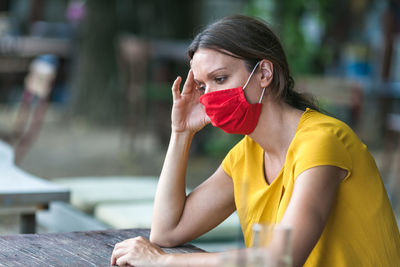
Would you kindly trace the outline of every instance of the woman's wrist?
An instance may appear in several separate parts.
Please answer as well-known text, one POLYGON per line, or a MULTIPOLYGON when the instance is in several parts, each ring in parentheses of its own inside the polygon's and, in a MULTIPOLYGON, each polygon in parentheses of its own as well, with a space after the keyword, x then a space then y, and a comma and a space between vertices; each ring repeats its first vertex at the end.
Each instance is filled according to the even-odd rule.
POLYGON ((195 133, 189 132, 180 132, 172 131, 170 141, 170 147, 171 145, 174 147, 182 147, 180 148, 185 150, 183 151, 190 149, 191 144, 195 133))
POLYGON ((186 131, 179 131, 172 129, 172 136, 176 137, 177 138, 183 138, 190 139, 190 140, 194 137, 195 133, 196 132, 186 131))
POLYGON ((167 253, 160 256, 160 259, 158 263, 160 267, 168 267, 172 266, 176 267, 181 265, 177 265, 177 260, 174 254, 167 254, 167 253))

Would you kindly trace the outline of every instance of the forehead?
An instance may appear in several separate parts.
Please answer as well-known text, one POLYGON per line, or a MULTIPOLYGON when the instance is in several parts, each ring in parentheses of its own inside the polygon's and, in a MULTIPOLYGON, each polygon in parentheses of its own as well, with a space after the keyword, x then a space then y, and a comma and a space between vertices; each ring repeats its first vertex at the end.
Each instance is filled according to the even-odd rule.
POLYGON ((233 59, 233 57, 227 55, 215 50, 205 48, 201 48, 195 52, 193 57, 192 64, 197 65, 197 63, 201 63, 203 64, 208 62, 213 63, 223 63, 230 60, 231 59, 233 59))
POLYGON ((206 75, 214 70, 219 68, 223 68, 230 69, 239 67, 239 65, 244 65, 243 60, 239 59, 211 49, 202 48, 196 51, 191 62, 191 67, 193 71, 195 76, 201 76, 206 75))

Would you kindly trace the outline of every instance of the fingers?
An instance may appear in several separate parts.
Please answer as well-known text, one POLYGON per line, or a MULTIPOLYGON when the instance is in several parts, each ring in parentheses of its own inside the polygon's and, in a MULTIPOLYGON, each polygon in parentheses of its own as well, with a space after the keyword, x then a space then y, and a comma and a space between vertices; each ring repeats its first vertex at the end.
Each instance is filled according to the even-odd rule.
POLYGON ((125 240, 116 244, 112 253, 110 263, 113 267, 114 265, 123 266, 128 266, 128 260, 134 258, 135 250, 138 246, 143 246, 145 242, 149 242, 143 237, 139 236, 137 237, 125 240))
POLYGON ((116 244, 112 253, 111 259, 110 262, 111 266, 117 265, 118 260, 122 255, 126 254, 129 250, 128 246, 131 239, 129 239, 122 242, 116 244))
POLYGON ((119 248, 119 245, 122 243, 117 243, 119 244, 116 244, 112 253, 110 263, 111 266, 115 266, 117 264, 117 260, 121 255, 122 253, 123 255, 123 250, 119 248))
POLYGON ((110 263, 111 266, 114 266, 116 263, 116 257, 114 256, 114 252, 111 256, 110 263))
MULTIPOLYGON (((183 87, 182 94, 188 94, 192 92, 196 87, 196 83, 194 80, 194 75, 192 70, 190 69, 188 73, 187 78, 183 87)), ((181 97, 181 93, 179 89, 182 79, 179 75, 174 82, 172 88, 173 101, 174 100, 176 100, 180 98, 181 97)))
POLYGON ((186 80, 182 91, 182 94, 189 93, 196 87, 196 84, 194 80, 194 75, 192 69, 190 69, 186 80))
POLYGON ((127 254, 126 254, 123 256, 118 258, 116 262, 117 265, 120 266, 130 266, 128 262, 131 256, 128 252, 127 254))
POLYGON ((179 91, 180 84, 182 80, 182 79, 179 75, 175 80, 172 86, 172 92, 173 100, 175 100, 179 99, 180 95, 180 89, 179 91))

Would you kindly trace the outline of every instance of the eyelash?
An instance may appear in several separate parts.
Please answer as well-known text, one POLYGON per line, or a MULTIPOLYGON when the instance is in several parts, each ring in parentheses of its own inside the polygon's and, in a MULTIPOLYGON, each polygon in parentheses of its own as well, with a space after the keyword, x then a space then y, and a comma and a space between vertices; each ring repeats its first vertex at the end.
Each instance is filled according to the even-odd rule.
MULTIPOLYGON (((227 77, 228 76, 217 76, 219 77, 215 77, 214 80, 217 84, 222 84, 226 81, 227 77)), ((198 89, 199 91, 204 93, 206 89, 206 86, 202 85, 200 85, 197 87, 197 91, 198 89)))
POLYGON ((221 84, 225 81, 227 77, 225 76, 217 76, 219 77, 215 77, 214 79, 217 84, 221 84))

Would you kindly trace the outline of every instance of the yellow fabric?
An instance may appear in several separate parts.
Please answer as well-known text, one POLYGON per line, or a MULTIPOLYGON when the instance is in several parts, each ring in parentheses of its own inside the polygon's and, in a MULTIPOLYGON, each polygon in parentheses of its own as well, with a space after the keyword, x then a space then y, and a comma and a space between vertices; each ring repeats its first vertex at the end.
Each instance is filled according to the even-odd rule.
POLYGON ((340 185, 337 194, 329 219, 319 240, 309 256, 304 266, 400 266, 400 235, 389 201, 374 160, 365 146, 348 126, 340 121, 313 110, 307 109, 302 115, 294 138, 291 143, 287 153, 285 163, 279 175, 269 186, 266 181, 264 174, 264 151, 257 143, 247 136, 242 139, 228 154, 222 164, 223 169, 233 180, 236 205, 247 248, 251 244, 252 232, 251 227, 254 222, 280 222, 284 214, 290 200, 295 180, 299 174, 312 167, 324 165, 330 165, 339 167, 348 171, 348 175, 340 185))

